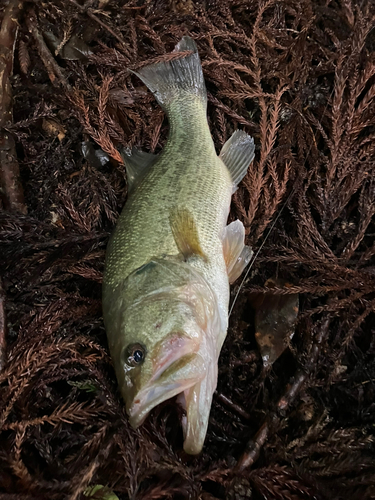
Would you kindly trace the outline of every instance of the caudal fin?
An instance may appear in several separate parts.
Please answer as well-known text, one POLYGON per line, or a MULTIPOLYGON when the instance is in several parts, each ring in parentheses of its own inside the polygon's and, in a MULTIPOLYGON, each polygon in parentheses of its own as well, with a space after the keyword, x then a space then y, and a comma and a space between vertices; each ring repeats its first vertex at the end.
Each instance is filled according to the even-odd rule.
POLYGON ((168 61, 164 61, 146 66, 134 72, 154 94, 159 104, 164 108, 168 107, 168 104, 177 98, 183 98, 187 95, 191 95, 197 97, 206 105, 207 98, 206 91, 201 64, 196 44, 192 38, 185 35, 176 46, 173 52, 193 52, 184 56, 173 58, 168 61))

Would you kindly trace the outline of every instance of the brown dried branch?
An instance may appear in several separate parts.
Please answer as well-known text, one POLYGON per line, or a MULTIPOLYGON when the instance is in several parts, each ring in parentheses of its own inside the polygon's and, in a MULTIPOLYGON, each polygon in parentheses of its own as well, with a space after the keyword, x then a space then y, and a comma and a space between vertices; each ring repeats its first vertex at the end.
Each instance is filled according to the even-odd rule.
POLYGON ((58 86, 60 85, 66 89, 70 89, 70 86, 66 78, 63 73, 63 71, 57 63, 47 46, 38 28, 38 24, 36 15, 34 10, 30 8, 29 14, 26 19, 26 25, 29 31, 32 35, 36 43, 39 54, 47 71, 50 80, 53 85, 58 86))
POLYGON ((22 72, 26 75, 28 74, 30 66, 31 63, 29 54, 26 43, 22 40, 20 40, 19 45, 19 51, 18 55, 19 55, 20 68, 22 72))
POLYGON ((223 394, 216 391, 215 396, 217 400, 231 408, 234 412, 239 414, 242 417, 248 420, 251 418, 249 413, 245 411, 242 407, 235 403, 229 398, 223 394))
POLYGON ((23 5, 22 1, 18 0, 11 0, 5 10, 0 30, 0 191, 5 209, 26 214, 27 210, 24 200, 23 189, 21 184, 19 166, 15 146, 15 142, 12 136, 6 129, 12 122, 13 117, 12 104, 12 90, 10 80, 13 68, 14 50, 18 26, 18 18, 23 5))
POLYGON ((0 373, 4 366, 6 359, 6 352, 7 346, 6 337, 7 339, 6 330, 6 320, 5 309, 4 305, 5 299, 3 290, 1 282, 0 278, 0 373))
POLYGON ((179 51, 177 52, 168 52, 170 53, 160 55, 152 59, 147 60, 137 65, 137 66, 133 69, 138 70, 145 66, 150 65, 156 64, 162 62, 167 62, 184 58, 193 53, 191 52, 193 51, 179 51))
POLYGON ((99 409, 97 406, 94 408, 83 404, 77 403, 70 404, 66 403, 53 411, 50 415, 46 415, 30 420, 24 420, 21 425, 19 422, 13 422, 3 426, 3 430, 17 429, 21 427, 26 430, 29 426, 38 426, 46 423, 55 426, 62 422, 70 424, 75 422, 78 423, 83 423, 93 416, 97 416, 102 413, 108 413, 106 408, 99 409))
POLYGON ((80 5, 79 3, 74 0, 69 0, 69 2, 82 12, 86 13, 89 17, 101 26, 113 36, 121 45, 121 47, 126 55, 131 56, 127 48, 127 45, 122 37, 115 32, 111 27, 96 16, 92 8, 80 5))
POLYGON ((270 432, 274 430, 279 424, 281 416, 285 417, 287 410, 294 402, 311 372, 315 369, 317 360, 322 348, 323 341, 327 338, 329 331, 330 320, 326 319, 320 327, 310 351, 308 360, 303 368, 297 371, 292 384, 290 384, 283 396, 279 399, 276 405, 275 412, 270 414, 266 419, 252 440, 248 442, 244 452, 238 461, 236 467, 239 472, 252 466, 258 460, 261 450, 269 436, 270 432))
POLYGON ((111 79, 106 79, 103 85, 100 89, 98 110, 99 120, 98 127, 97 129, 93 126, 90 114, 90 109, 85 103, 83 96, 76 92, 69 96, 70 101, 75 105, 77 119, 81 122, 84 127, 86 132, 99 144, 101 148, 115 160, 120 163, 122 163, 121 155, 115 147, 109 135, 107 124, 111 119, 107 114, 106 110, 108 99, 108 92, 111 79))

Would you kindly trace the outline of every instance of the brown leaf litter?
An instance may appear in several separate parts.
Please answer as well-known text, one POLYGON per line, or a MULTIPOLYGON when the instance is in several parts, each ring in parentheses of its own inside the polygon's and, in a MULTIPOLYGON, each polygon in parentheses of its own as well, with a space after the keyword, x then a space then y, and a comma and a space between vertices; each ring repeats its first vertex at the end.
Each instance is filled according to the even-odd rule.
MULTIPOLYGON (((0 108, 1 137, 13 142, 14 155, 0 162, 0 177, 16 179, 19 164, 21 185, 3 183, 0 219, 0 337, 3 354, 7 329, 6 362, 0 374, 0 500, 110 498, 111 492, 121 499, 193 498, 210 499, 366 499, 375 498, 375 342, 374 338, 375 280, 375 37, 374 0, 359 2, 352 0, 104 0, 9 3, 20 12, 6 20, 8 1, 1 3, 2 39, 6 80, 0 80, 2 97, 13 95, 13 108, 0 108), (101 313, 101 281, 106 243, 126 198, 126 178, 120 155, 121 148, 135 146, 158 153, 166 142, 168 122, 151 94, 129 70, 168 55, 180 38, 188 33, 197 41, 208 91, 208 118, 218 152, 235 129, 241 128, 255 137, 257 157, 234 197, 230 218, 244 221, 248 240, 257 255, 232 311, 228 335, 220 358, 218 390, 213 402, 206 444, 200 457, 187 457, 182 450, 181 410, 173 400, 158 406, 137 432, 129 427, 108 353, 101 313), (299 295, 299 311, 292 341, 268 371, 264 369, 255 337, 253 294, 271 293, 275 295, 299 295), (279 279, 270 290, 263 284, 276 275, 279 279), (9 205, 9 193, 21 206, 9 205)), ((232 301, 239 289, 240 279, 232 290, 232 301)))

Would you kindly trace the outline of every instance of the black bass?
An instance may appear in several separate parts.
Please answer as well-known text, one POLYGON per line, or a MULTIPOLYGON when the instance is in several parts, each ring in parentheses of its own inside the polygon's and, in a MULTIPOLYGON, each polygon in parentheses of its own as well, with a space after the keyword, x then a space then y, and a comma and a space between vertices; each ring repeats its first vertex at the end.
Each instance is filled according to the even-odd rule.
POLYGON ((252 138, 242 131, 235 132, 217 157, 207 121, 207 97, 200 60, 195 43, 190 37, 184 37, 175 48, 176 58, 144 67, 136 73, 152 92, 167 114, 170 125, 170 132, 165 148, 159 156, 136 151, 124 156, 129 188, 129 196, 107 248, 103 288, 103 314, 110 349, 119 385, 131 423, 135 427, 140 425, 153 407, 175 395, 187 411, 182 423, 184 435, 184 450, 192 455, 201 452, 206 434, 213 394, 216 388, 219 354, 228 329, 229 284, 239 277, 251 257, 252 251, 244 244, 245 230, 239 219, 226 226, 232 195, 254 158, 254 143, 252 138))

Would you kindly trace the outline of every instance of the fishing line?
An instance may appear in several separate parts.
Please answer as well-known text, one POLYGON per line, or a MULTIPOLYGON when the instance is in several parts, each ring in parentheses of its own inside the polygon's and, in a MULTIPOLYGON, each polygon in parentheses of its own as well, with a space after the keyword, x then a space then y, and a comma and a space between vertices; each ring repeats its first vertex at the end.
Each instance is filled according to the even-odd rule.
MULTIPOLYGON (((251 270, 256 259, 264 246, 275 226, 280 217, 293 195, 294 195, 299 178, 297 178, 294 183, 293 187, 286 200, 283 204, 280 210, 272 224, 267 232, 265 237, 257 251, 248 267, 239 287, 236 293, 233 301, 231 306, 229 310, 228 318, 230 317, 241 290, 251 270)), ((333 83, 333 87, 328 99, 325 107, 322 114, 322 119, 327 110, 333 96, 335 88, 334 81, 333 83)), ((303 166, 305 166, 312 150, 313 143, 311 143, 310 147, 307 152, 303 166)), ((316 141, 318 130, 313 136, 316 144, 316 141)))

